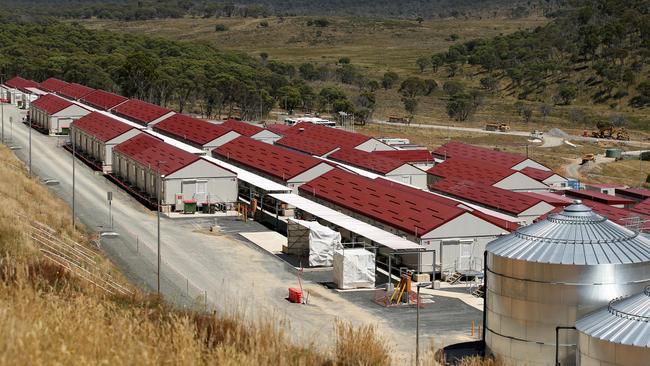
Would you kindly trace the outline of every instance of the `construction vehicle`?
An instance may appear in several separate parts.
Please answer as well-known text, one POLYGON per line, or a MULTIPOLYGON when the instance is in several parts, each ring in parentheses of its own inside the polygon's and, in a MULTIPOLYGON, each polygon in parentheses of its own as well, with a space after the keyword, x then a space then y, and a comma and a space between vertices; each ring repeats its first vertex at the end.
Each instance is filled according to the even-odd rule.
POLYGON ((493 123, 488 123, 487 125, 486 123, 485 130, 488 131, 496 131, 505 132, 510 130, 510 126, 507 124, 503 123, 499 124, 493 123))
POLYGON ((410 118, 401 116, 392 115, 388 117, 389 122, 393 123, 397 123, 410 124, 410 118))
POLYGON ((595 154, 585 154, 584 156, 583 154, 581 165, 582 165, 590 161, 595 161, 596 159, 595 154))
POLYGON ((629 134, 626 129, 622 127, 617 129, 610 123, 606 122, 599 122, 596 127, 597 127, 598 131, 592 131, 591 137, 597 138, 621 140, 625 141, 630 140, 629 134))

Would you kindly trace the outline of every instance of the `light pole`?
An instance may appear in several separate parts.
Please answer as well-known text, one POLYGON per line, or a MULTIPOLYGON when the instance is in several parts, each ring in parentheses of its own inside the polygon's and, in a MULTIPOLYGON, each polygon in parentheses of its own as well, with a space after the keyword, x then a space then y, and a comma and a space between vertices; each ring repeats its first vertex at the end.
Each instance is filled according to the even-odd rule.
POLYGON ((162 178, 164 177, 161 173, 160 169, 160 165, 165 163, 165 161, 158 160, 157 163, 158 176, 157 193, 157 292, 160 297, 160 279, 161 257, 160 226, 161 208, 161 204, 162 178))
POLYGON ((28 159, 29 163, 29 172, 30 178, 32 175, 32 117, 33 117, 29 112, 27 117, 29 124, 29 155, 28 159))
POLYGON ((422 287, 426 287, 431 285, 431 283, 429 282, 421 282, 416 285, 417 289, 416 320, 416 361, 414 365, 419 366, 419 333, 420 303, 420 290, 422 287))
MULTIPOLYGON (((72 140, 72 183, 73 181, 72 190, 72 217, 73 231, 76 230, 75 204, 75 187, 76 183, 75 174, 75 169, 76 163, 75 165, 76 153, 76 133, 74 133, 74 129, 69 129, 72 140)), ((31 152, 31 146, 30 149, 31 152)))
POLYGON ((109 224, 112 231, 113 229, 112 208, 112 192, 110 191, 107 192, 107 197, 109 212, 109 224))
MULTIPOLYGON (((2 92, 3 96, 2 101, 0 101, 0 110, 1 128, 1 138, 3 145, 4 143, 4 94, 6 93, 2 92)), ((3 75, 0 75, 0 85, 3 85, 4 81, 3 75)))

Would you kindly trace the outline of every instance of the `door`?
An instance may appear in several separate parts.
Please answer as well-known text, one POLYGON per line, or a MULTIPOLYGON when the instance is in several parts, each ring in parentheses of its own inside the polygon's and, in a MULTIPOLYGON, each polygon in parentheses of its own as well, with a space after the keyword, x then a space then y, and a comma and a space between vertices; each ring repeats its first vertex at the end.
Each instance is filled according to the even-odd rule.
POLYGON ((459 244, 460 246, 458 264, 459 262, 459 270, 471 270, 472 248, 473 241, 467 241, 461 240, 459 244))
POLYGON ((181 192, 183 195, 184 200, 196 200, 197 185, 197 181, 195 180, 183 180, 181 183, 181 192))

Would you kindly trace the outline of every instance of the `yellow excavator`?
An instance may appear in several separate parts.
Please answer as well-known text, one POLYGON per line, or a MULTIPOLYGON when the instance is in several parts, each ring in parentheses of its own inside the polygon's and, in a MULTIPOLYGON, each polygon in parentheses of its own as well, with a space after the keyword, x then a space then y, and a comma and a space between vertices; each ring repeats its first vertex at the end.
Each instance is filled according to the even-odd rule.
POLYGON ((598 138, 611 139, 627 141, 631 139, 630 138, 629 134, 624 127, 619 128, 615 128, 611 123, 605 122, 599 122, 596 127, 597 127, 598 131, 593 131, 591 137, 598 138))

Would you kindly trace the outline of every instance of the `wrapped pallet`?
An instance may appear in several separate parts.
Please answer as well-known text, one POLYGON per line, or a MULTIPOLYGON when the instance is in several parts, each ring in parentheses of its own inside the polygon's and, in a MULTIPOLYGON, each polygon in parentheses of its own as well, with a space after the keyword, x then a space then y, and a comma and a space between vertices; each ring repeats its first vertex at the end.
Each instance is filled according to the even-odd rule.
POLYGON ((294 219, 290 219, 288 223, 288 245, 287 250, 288 254, 292 254, 308 258, 309 267, 325 266, 324 267, 332 266, 333 256, 334 250, 341 246, 341 235, 340 233, 320 224, 315 221, 307 221, 294 219))
POLYGON ((362 248, 350 248, 352 249, 338 250, 334 251, 333 270, 334 281, 339 289, 368 288, 375 288, 375 254, 362 248))

